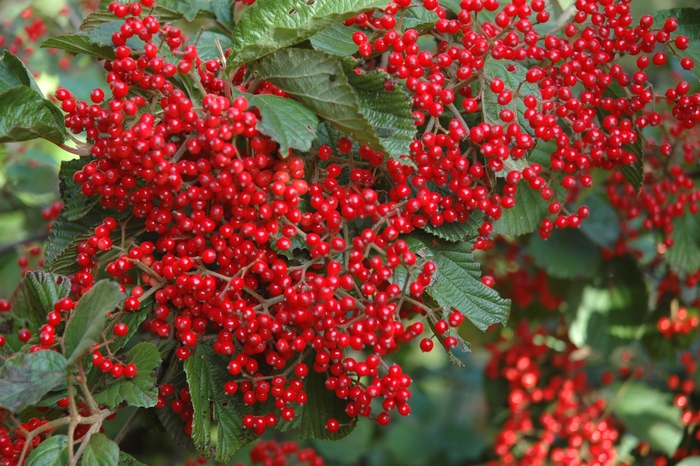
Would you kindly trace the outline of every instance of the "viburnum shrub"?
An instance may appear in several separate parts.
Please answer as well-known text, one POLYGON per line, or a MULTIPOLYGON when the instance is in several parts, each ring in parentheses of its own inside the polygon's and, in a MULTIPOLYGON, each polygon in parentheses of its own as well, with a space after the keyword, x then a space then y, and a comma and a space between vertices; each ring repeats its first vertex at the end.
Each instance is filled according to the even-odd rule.
MULTIPOLYGON (((70 68, 69 54, 88 55, 101 63, 105 83, 83 100, 62 86, 47 100, 17 53, 28 60, 34 51, 21 38, 37 41, 49 28, 29 10, 20 17, 30 23, 15 35, 0 62, 0 143, 13 144, 42 137, 77 157, 60 165, 61 203, 49 204, 43 219, 53 222, 38 264, 23 260, 24 278, 12 296, 0 301, 2 337, 0 465, 79 464, 140 464, 117 445, 141 414, 157 420, 178 444, 223 463, 270 429, 297 431, 302 439, 342 439, 364 418, 383 426, 411 413, 412 377, 402 364, 404 348, 442 349, 458 365, 471 325, 489 334, 473 338, 489 349, 486 392, 498 433, 483 458, 488 464, 555 465, 671 464, 700 453, 700 399, 695 387, 700 236, 698 175, 700 12, 690 9, 667 10, 633 19, 630 0, 263 0, 192 2, 143 0, 82 5, 91 10, 76 32, 54 35, 40 43, 70 68), (138 408, 113 441, 101 432, 120 410, 138 408), (516 328, 497 329, 508 322, 512 299, 516 328)), ((261 442, 250 451, 255 464, 324 464, 321 456, 294 443, 261 442)))

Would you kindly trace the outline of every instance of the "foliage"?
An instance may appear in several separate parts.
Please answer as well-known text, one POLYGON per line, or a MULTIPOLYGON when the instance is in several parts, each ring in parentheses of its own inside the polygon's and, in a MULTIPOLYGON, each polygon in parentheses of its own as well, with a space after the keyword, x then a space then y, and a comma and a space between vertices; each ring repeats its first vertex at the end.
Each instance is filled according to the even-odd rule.
POLYGON ((0 360, 0 465, 154 465, 158 445, 189 450, 199 461, 233 462, 248 454, 253 464, 324 464, 319 453, 335 464, 601 464, 693 465, 700 454, 700 400, 696 387, 700 260, 698 164, 700 150, 699 9, 677 8, 636 16, 642 0, 286 0, 83 2, 78 5, 28 0, 0 5, 7 30, 0 35, 0 360), (272 429, 306 443, 267 441, 272 429))

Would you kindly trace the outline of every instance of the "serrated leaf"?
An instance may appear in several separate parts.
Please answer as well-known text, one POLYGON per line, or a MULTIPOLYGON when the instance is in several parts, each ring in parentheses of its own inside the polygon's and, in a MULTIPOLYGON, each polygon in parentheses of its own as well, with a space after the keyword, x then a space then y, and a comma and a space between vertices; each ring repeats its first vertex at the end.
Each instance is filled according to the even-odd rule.
POLYGON ((52 389, 60 384, 65 380, 66 374, 64 368, 66 361, 62 354, 47 350, 27 354, 19 353, 6 360, 4 364, 0 369, 0 406, 12 412, 18 412, 26 407, 38 403, 41 398, 52 389))
POLYGON ((453 242, 459 242, 468 240, 474 237, 478 236, 478 230, 483 223, 483 215, 477 211, 473 211, 465 222, 444 223, 438 227, 432 226, 429 222, 424 228, 425 231, 442 239, 453 242))
POLYGON ((17 142, 40 138, 46 139, 55 143, 62 143, 65 139, 64 117, 59 109, 49 101, 43 98, 40 92, 28 86, 19 86, 0 93, 0 143, 17 142))
POLYGON ((0 93, 16 87, 25 86, 30 88, 41 94, 41 91, 33 77, 22 61, 15 55, 5 50, 0 61, 0 93))
POLYGON ((432 30, 437 22, 440 18, 435 11, 430 11, 419 5, 418 5, 408 8, 404 11, 403 20, 401 24, 402 31, 409 29, 414 29, 421 33, 432 30))
POLYGON ((352 41, 352 35, 357 31, 362 30, 356 26, 346 26, 341 23, 322 30, 310 37, 311 46, 316 50, 343 57, 352 56, 358 52, 358 46, 352 41))
POLYGON ((426 259, 434 261, 438 269, 431 285, 426 291, 438 304, 447 310, 456 309, 471 321, 480 329, 485 331, 489 326, 498 323, 507 323, 510 309, 510 300, 503 299, 496 291, 484 285, 480 280, 481 274, 480 265, 475 261, 471 252, 471 242, 450 243, 424 234, 414 235, 405 238, 411 247, 412 252, 422 250, 426 259))
POLYGON ((51 273, 40 271, 30 271, 25 276, 21 285, 22 290, 18 293, 13 301, 13 311, 19 317, 26 320, 30 326, 30 330, 34 330, 46 323, 46 315, 53 309, 53 305, 61 299, 68 296, 71 288, 70 281, 67 277, 51 273), (18 299, 21 295, 22 299, 18 299))
POLYGON ((80 219, 89 212, 99 201, 99 196, 87 197, 82 192, 82 186, 74 180, 74 175, 84 167, 88 161, 80 158, 61 162, 59 173, 60 189, 61 197, 64 203, 63 208, 61 212, 64 216, 66 220, 73 221, 80 219))
POLYGON ((205 31, 199 36, 195 36, 194 39, 198 38, 197 45, 197 49, 200 59, 207 60, 221 57, 220 56, 220 52, 216 44, 217 39, 223 51, 231 47, 231 39, 226 35, 210 31, 205 31))
MULTIPOLYGON (((79 28, 82 31, 89 31, 97 28, 102 24, 115 21, 115 15, 107 10, 101 9, 90 14, 84 19, 79 28)), ((155 5, 153 9, 152 15, 161 21, 161 23, 169 23, 174 22, 183 18, 183 14, 161 5, 155 5)))
POLYGON ((557 149, 556 141, 545 141, 541 139, 538 139, 536 145, 530 152, 527 159, 529 163, 536 163, 546 168, 549 168, 551 164, 551 156, 557 149))
POLYGON ((81 297, 66 328, 64 336, 65 340, 65 353, 68 357, 67 366, 69 367, 75 364, 98 338, 105 328, 111 312, 125 296, 120 290, 119 284, 108 280, 101 280, 95 284, 91 290, 81 297))
MULTIPOLYGON (((163 409, 156 409, 152 408, 147 411, 153 410, 163 428, 176 444, 182 448, 191 451, 196 450, 192 437, 185 432, 185 423, 177 413, 167 407, 163 409)), ((186 383, 186 375, 182 368, 182 363, 178 360, 169 366, 163 379, 162 383, 171 383, 177 391, 185 387, 186 383)))
POLYGON ((289 158, 289 149, 296 149, 304 152, 309 150, 313 141, 316 137, 316 129, 319 123, 315 113, 297 101, 272 95, 256 95, 244 94, 251 106, 257 107, 260 112, 261 119, 256 126, 259 131, 270 137, 280 145, 279 154, 284 159, 289 158))
POLYGON ((234 28, 232 43, 232 53, 228 60, 227 69, 232 70, 241 65, 263 57, 280 49, 302 42, 322 30, 367 10, 387 7, 387 0, 278 0, 256 2, 244 14, 234 28))
POLYGON ((27 459, 25 466, 65 466, 69 464, 68 439, 67 435, 54 435, 44 441, 35 449, 32 452, 27 459))
POLYGON ((89 34, 85 33, 70 34, 54 36, 41 43, 41 48, 53 48, 63 50, 72 54, 82 54, 112 60, 116 58, 114 51, 112 46, 100 44, 92 40, 89 34))
POLYGON ((528 83, 526 79, 527 69, 521 64, 506 60, 496 60, 489 56, 485 59, 484 70, 485 75, 491 78, 500 78, 504 83, 506 88, 514 92, 519 88, 519 96, 514 94, 512 102, 505 106, 498 104, 497 94, 491 91, 487 85, 483 88, 482 107, 485 121, 490 124, 503 126, 504 122, 500 120, 499 114, 504 108, 513 111, 516 116, 515 120, 526 133, 534 136, 534 131, 529 122, 524 116, 525 108, 522 96, 531 95, 541 101, 541 96, 537 85, 528 83))
POLYGON ((127 357, 125 364, 133 363, 137 368, 137 375, 131 379, 123 377, 109 381, 105 388, 94 396, 95 400, 101 404, 105 404, 110 407, 114 407, 125 401, 131 406, 144 407, 153 407, 157 404, 158 391, 153 373, 156 368, 161 362, 160 352, 153 343, 141 342, 132 348, 127 357))
POLYGON ((138 330, 140 326, 147 317, 152 305, 153 301, 152 297, 147 300, 148 302, 142 303, 140 308, 134 312, 129 312, 125 313, 113 321, 112 325, 108 331, 106 336, 108 340, 115 339, 109 346, 111 352, 115 353, 121 349, 131 338, 138 330), (120 323, 124 323, 128 327, 128 331, 126 335, 122 337, 115 336, 113 331, 115 326, 120 323))
POLYGON ((349 69, 350 65, 323 52, 313 50, 285 49, 265 57, 253 67, 257 73, 297 99, 336 128, 357 140, 387 154, 395 159, 406 153, 415 133, 414 119, 410 111, 410 103, 401 89, 397 88, 390 92, 384 90, 383 82, 386 77, 382 72, 359 75, 349 69))
POLYGON ((674 242, 672 246, 667 249, 664 255, 665 260, 670 266, 678 268, 690 274, 694 273, 700 269, 700 216, 693 214, 687 210, 682 216, 673 220, 673 225, 674 229, 671 237, 674 242))
POLYGON ((147 465, 137 460, 132 456, 122 451, 121 451, 119 455, 119 461, 118 466, 147 466, 147 465))
POLYGON ((308 401, 300 410, 296 408, 297 416, 301 416, 299 424, 302 439, 318 439, 339 440, 349 435, 355 428, 358 417, 350 418, 345 411, 349 400, 339 399, 333 390, 328 390, 325 385, 326 378, 324 374, 319 374, 312 370, 304 381, 304 390, 308 396, 308 401), (336 433, 330 433, 326 428, 326 424, 329 419, 337 419, 341 426, 336 433))
POLYGON ((666 19, 671 18, 676 18, 678 22, 678 27, 673 34, 674 38, 680 35, 686 36, 691 42, 686 50, 679 50, 675 48, 680 58, 691 58, 696 65, 690 70, 695 77, 700 80, 700 9, 694 8, 675 8, 658 11, 652 14, 654 21, 654 27, 662 27, 666 19))
POLYGON ((120 452, 118 445, 103 434, 98 433, 92 435, 88 444, 81 458, 81 466, 116 466, 119 464, 120 452))
POLYGON ((601 252, 597 246, 578 230, 567 228, 553 230, 547 240, 543 240, 539 235, 532 235, 530 241, 528 249, 530 255, 537 266, 547 271, 550 276, 565 279, 574 279, 589 278, 596 274, 601 261, 601 252))
POLYGON ((493 222, 493 232, 498 234, 518 236, 530 233, 537 230, 540 226, 541 222, 548 213, 548 203, 541 198, 539 192, 534 191, 525 183, 521 183, 514 197, 516 202, 513 208, 509 209, 502 209, 502 214, 500 218, 493 222))
POLYGON ((613 408, 613 413, 629 430, 646 443, 654 450, 672 456, 681 442, 685 430, 681 420, 681 411, 673 403, 673 394, 669 392, 663 392, 647 385, 642 382, 632 382, 628 385, 614 384, 607 393, 607 397, 613 408))
POLYGON ((408 162, 399 158, 403 155, 407 155, 411 151, 409 147, 416 133, 415 119, 411 111, 411 102, 401 86, 395 86, 393 90, 387 91, 384 86, 384 82, 390 79, 389 75, 380 71, 360 74, 346 68, 347 77, 359 100, 361 112, 372 126, 376 135, 380 141, 380 146, 374 148, 384 152, 392 158, 408 164, 408 162))
POLYGON ((244 446, 253 441, 256 437, 251 430, 245 429, 242 424, 243 414, 250 413, 250 408, 244 405, 240 397, 224 395, 223 386, 230 378, 227 368, 229 358, 215 353, 213 349, 203 344, 198 344, 194 353, 190 358, 185 361, 184 365, 194 410, 192 426, 192 438, 199 453, 207 457, 212 456, 212 417, 218 424, 215 448, 217 461, 230 461, 244 446))

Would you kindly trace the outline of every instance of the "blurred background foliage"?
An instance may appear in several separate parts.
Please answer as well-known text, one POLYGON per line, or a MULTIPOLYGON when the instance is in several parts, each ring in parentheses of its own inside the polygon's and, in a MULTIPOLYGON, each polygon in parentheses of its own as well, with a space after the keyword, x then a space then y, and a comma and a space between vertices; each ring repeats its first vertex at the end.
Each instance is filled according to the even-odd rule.
MULTIPOLYGON (((484 384, 483 369, 490 356, 483 344, 496 339, 500 330, 484 334, 473 328, 461 336, 471 343, 471 352, 457 355, 466 367, 460 368, 450 363, 444 352, 421 353, 417 345, 394 356, 414 377, 415 383, 411 402, 412 412, 410 416, 393 420, 389 426, 381 428, 363 419, 350 436, 339 442, 308 441, 325 457, 328 465, 407 466, 438 465, 482 465, 496 430, 493 421, 496 414, 488 410, 487 397, 498 397, 497 386, 484 384)), ((0 298, 8 297, 21 279, 23 269, 41 267, 41 247, 51 223, 60 210, 58 171, 61 162, 76 157, 44 141, 39 140, 21 144, 0 144, 0 298)), ((7 49, 20 56, 34 73, 41 88, 50 97, 60 84, 82 100, 87 100, 92 89, 100 87, 106 90, 104 71, 99 64, 88 56, 71 57, 39 47, 40 42, 52 35, 74 31, 87 13, 97 8, 99 2, 67 0, 0 0, 0 51, 7 49)), ((142 428, 132 430, 122 443, 123 449, 147 464, 155 466, 180 464, 193 456, 175 445, 164 432, 158 430, 152 416, 142 417, 142 428)), ((633 0, 631 7, 635 19, 660 9, 700 6, 700 0, 633 0)), ((549 284, 558 296, 568 296, 569 308, 592 296, 582 288, 581 282, 558 280, 549 284)), ((523 318, 536 319, 555 316, 538 299, 524 308, 514 307, 510 327, 523 318)), ((574 318, 571 335, 575 343, 585 340, 589 322, 574 318)), ((119 421, 105 425, 109 436, 115 436, 120 427, 119 421)), ((134 410, 128 409, 118 414, 125 423, 134 410)), ((594 364, 590 368, 593 378, 600 378, 600 369, 594 364)), ((285 435, 274 432, 266 436, 282 439, 285 435)), ((249 447, 238 456, 246 459, 249 447)), ((611 352, 610 359, 619 358, 619 353, 611 352)), ((499 334, 507 336, 513 331, 506 329, 499 334)), ((198 26, 194 23, 188 29, 196 31, 198 26)), ((295 438, 292 431, 287 438, 295 438)))

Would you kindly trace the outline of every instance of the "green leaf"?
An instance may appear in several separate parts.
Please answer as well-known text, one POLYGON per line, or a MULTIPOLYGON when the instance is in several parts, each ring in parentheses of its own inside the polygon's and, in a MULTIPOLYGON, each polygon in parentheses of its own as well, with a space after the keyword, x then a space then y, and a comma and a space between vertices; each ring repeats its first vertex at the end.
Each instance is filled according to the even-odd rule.
POLYGON ((557 146, 555 141, 545 141, 541 139, 538 139, 536 145, 530 152, 527 159, 531 164, 536 163, 544 167, 549 168, 551 164, 551 154, 557 151, 557 146))
POLYGON ((351 419, 345 411, 349 400, 339 399, 333 390, 328 390, 325 385, 326 376, 311 370, 304 382, 304 389, 308 396, 308 400, 306 404, 296 410, 300 417, 301 439, 320 439, 339 440, 349 435, 355 427, 357 422, 357 417, 351 419), (327 420, 335 418, 342 425, 336 433, 330 433, 326 428, 327 420))
POLYGON ((180 18, 184 18, 187 22, 191 22, 198 18, 213 18, 215 17, 211 10, 212 6, 210 0, 165 0, 159 3, 168 9, 180 13, 180 18))
POLYGON ((67 435, 54 435, 41 443, 29 456, 24 466, 65 466, 69 464, 68 439, 67 435))
MULTIPOLYGON (((163 409, 150 408, 147 412, 154 412, 163 428, 176 444, 182 448, 191 451, 196 450, 192 437, 185 432, 185 423, 179 415, 167 407, 163 409)), ((186 386, 186 375, 182 369, 182 363, 178 361, 170 364, 163 379, 162 383, 171 383, 175 388, 177 392, 186 386)))
POLYGON ((11 163, 5 167, 5 174, 9 183, 6 189, 10 189, 16 194, 26 194, 31 196, 48 194, 57 192, 58 185, 56 179, 56 174, 53 168, 45 164, 38 164, 27 161, 23 162, 11 163))
POLYGON ((673 220, 673 225, 674 229, 671 237, 675 243, 667 249, 664 256, 665 260, 670 266, 679 268, 687 273, 691 274, 700 269, 700 227, 700 216, 693 214, 687 210, 682 216, 673 220))
POLYGON ((61 212, 64 216, 66 220, 73 221, 77 220, 89 213, 94 206, 99 202, 99 196, 95 196, 89 197, 84 195, 82 191, 82 185, 78 183, 74 180, 74 175, 86 165, 87 161, 80 158, 61 162, 59 173, 60 191, 64 205, 61 212))
POLYGON ((69 295, 71 287, 70 280, 64 276, 41 271, 30 271, 25 276, 21 285, 22 289, 21 294, 24 298, 21 303, 16 301, 12 304, 20 305, 12 310, 17 314, 17 316, 26 320, 30 325, 32 330, 39 328, 46 323, 46 317, 49 312, 53 310, 53 305, 61 299, 69 295))
POLYGON ((110 313, 125 296, 121 291, 118 283, 107 280, 101 280, 95 284, 91 290, 81 297, 71 318, 66 327, 65 334, 65 353, 68 357, 67 366, 69 367, 75 364, 98 338, 105 328, 110 313))
POLYGON ((399 464, 403 466, 418 466, 435 463, 432 459, 439 451, 439 446, 434 442, 426 441, 426 432, 424 426, 419 424, 403 423, 397 422, 391 426, 386 435, 386 441, 387 449, 395 460, 395 464, 399 464))
POLYGON ((344 57, 355 55, 358 51, 358 46, 352 41, 352 35, 357 31, 362 30, 356 26, 348 27, 341 23, 322 30, 310 37, 311 44, 314 49, 320 51, 333 55, 344 57))
POLYGON ((157 404, 158 391, 156 384, 156 379, 153 373, 161 361, 160 353, 154 344, 146 342, 141 342, 132 348, 127 357, 125 364, 133 363, 137 368, 137 374, 133 379, 122 378, 110 380, 105 388, 94 396, 95 400, 101 404, 105 404, 110 407, 114 407, 125 401, 131 406, 144 407, 153 407, 157 404))
POLYGON ((655 389, 641 382, 629 382, 625 384, 614 384, 608 392, 607 397, 615 415, 628 429, 643 441, 649 444, 652 449, 663 453, 672 456, 681 442, 685 430, 681 420, 681 411, 673 403, 673 394, 655 389))
POLYGON ((695 64, 691 72, 700 80, 700 9, 692 8, 675 8, 658 11, 652 14, 654 21, 654 26, 659 28, 663 27, 665 20, 669 18, 676 18, 678 22, 678 27, 672 36, 675 37, 682 35, 686 36, 690 41, 688 48, 682 51, 675 48, 680 58, 688 57, 692 59, 695 64))
POLYGON ((453 243, 445 242, 423 234, 415 235, 405 238, 411 247, 418 255, 435 262, 437 271, 432 284, 426 291, 438 304, 447 310, 456 309, 464 315, 480 329, 484 331, 490 326, 497 323, 507 323, 510 309, 510 300, 502 299, 496 291, 484 285, 480 280, 481 274, 480 265, 475 261, 471 252, 472 243, 467 242, 453 243))
POLYGON ((385 91, 383 85, 386 75, 382 73, 356 74, 347 62, 343 62, 325 53, 312 50, 284 49, 264 58, 253 67, 255 72, 299 100, 318 115, 349 136, 395 158, 408 153, 408 147, 416 131, 409 101, 399 87, 390 92, 385 91))
POLYGON ((140 326, 146 318, 152 306, 153 301, 152 297, 145 302, 141 304, 141 306, 137 311, 125 313, 113 321, 106 335, 107 340, 114 339, 114 340, 109 346, 111 352, 115 353, 125 346, 125 345, 138 330, 140 326), (122 337, 115 336, 113 329, 119 323, 125 323, 129 329, 126 335, 122 337))
POLYGON ((16 87, 26 86, 41 94, 41 91, 33 77, 22 61, 15 55, 5 50, 0 61, 0 93, 16 87))
POLYGON ((234 26, 233 11, 235 3, 230 2, 230 0, 213 0, 211 3, 210 8, 212 12, 215 16, 218 21, 222 24, 230 31, 232 31, 234 26))
POLYGON ((443 223, 440 227, 435 227, 428 223, 424 228, 424 230, 433 235, 445 240, 453 242, 459 242, 468 240, 474 237, 478 236, 478 230, 483 222, 483 215, 479 212, 472 212, 465 222, 443 223))
POLYGON ((502 209, 502 214, 500 218, 493 223, 493 232, 498 234, 518 236, 530 233, 537 230, 540 226, 541 222, 548 213, 548 203, 541 198, 540 193, 531 189, 526 183, 522 183, 518 187, 517 193, 514 197, 516 202, 514 207, 510 209, 502 209))
POLYGON ((27 354, 19 353, 6 360, 4 364, 0 369, 0 406, 12 412, 18 412, 28 406, 36 404, 49 391, 63 382, 66 376, 64 369, 66 360, 61 354, 46 350, 27 354))
POLYGON ((270 137, 280 145, 279 154, 284 159, 289 157, 289 148, 307 152, 311 147, 312 142, 316 137, 316 129, 319 123, 318 119, 314 113, 305 106, 294 100, 272 95, 256 95, 244 94, 250 105, 259 108, 261 118, 256 127, 261 132, 270 137))
POLYGON ((392 91, 387 91, 384 86, 384 82, 391 79, 388 74, 380 71, 358 74, 354 70, 346 68, 346 73, 350 84, 353 88, 359 100, 361 112, 372 126, 376 135, 380 141, 380 145, 373 148, 384 152, 392 158, 408 164, 408 161, 399 158, 409 153, 409 147, 416 133, 415 119, 411 111, 411 101, 401 86, 396 85, 392 91))
POLYGON ((687 457, 676 464, 676 466, 700 466, 700 456, 695 456, 691 457, 687 457))
POLYGON ((421 6, 416 5, 405 10, 401 26, 403 31, 410 29, 414 29, 421 33, 429 31, 433 29, 440 18, 435 11, 428 10, 421 6))
MULTIPOLYGON (((197 45, 197 49, 200 59, 207 60, 221 57, 218 47, 216 45, 217 39, 223 51, 231 47, 231 39, 226 35, 210 31, 204 31, 198 38, 197 45)), ((193 39, 197 39, 196 35, 193 39)))
POLYGON ((119 455, 119 461, 118 466, 147 466, 147 465, 137 460, 132 456, 122 451, 121 451, 119 455))
POLYGON ((228 60, 227 69, 232 70, 241 65, 260 58, 279 50, 304 41, 324 29, 367 10, 387 7, 387 0, 278 0, 257 2, 250 7, 236 25, 233 34, 232 53, 228 60))
POLYGON ((582 221, 580 230, 584 234, 593 242, 600 246, 609 248, 613 247, 620 235, 620 222, 615 211, 603 194, 593 194, 586 197, 582 203, 590 208, 590 214, 588 218, 582 221))
POLYGON ((117 444, 103 434, 98 433, 92 435, 88 444, 81 458, 81 466, 117 466, 120 458, 120 451, 117 444))
POLYGON ((440 6, 456 14, 460 14, 461 8, 460 4, 461 0, 440 0, 440 6))
POLYGON ((40 92, 28 86, 19 86, 0 93, 0 143, 19 142, 39 138, 43 138, 56 143, 62 143, 65 139, 66 131, 64 125, 64 118, 60 110, 48 100, 44 99, 40 92))
POLYGON ((580 347, 587 345, 597 352, 608 355, 617 347, 628 345, 638 340, 644 334, 648 317, 648 293, 643 274, 635 260, 630 255, 607 262, 597 277, 592 282, 575 284, 569 299, 569 336, 572 342, 580 347))
POLYGON ((116 58, 114 51, 112 46, 100 44, 92 39, 88 33, 76 33, 54 36, 41 43, 41 48, 53 48, 63 50, 72 54, 82 54, 112 60, 116 58))
POLYGON ((588 278, 596 274, 601 260, 601 252, 597 246, 578 230, 568 228, 553 230, 549 238, 545 241, 537 234, 531 236, 528 250, 536 265, 545 270, 552 277, 567 279, 588 278))
POLYGON ((490 55, 485 59, 484 70, 485 75, 492 78, 500 78, 504 83, 506 89, 510 89, 514 93, 519 89, 519 95, 514 95, 513 100, 508 105, 503 106, 498 103, 497 94, 491 91, 487 85, 483 88, 482 107, 485 121, 491 124, 504 126, 504 122, 500 120, 499 114, 504 108, 513 111, 516 116, 515 120, 527 134, 534 135, 534 131, 524 115, 526 108, 523 100, 525 95, 531 95, 541 100, 539 89, 537 85, 528 83, 526 79, 527 68, 516 62, 505 60, 495 60, 490 55))
POLYGON ((627 180, 635 189, 639 193, 643 184, 644 177, 643 154, 643 147, 642 142, 639 140, 633 144, 623 146, 625 154, 630 153, 635 156, 635 161, 630 165, 618 165, 618 168, 627 180))
POLYGON ((192 438, 199 453, 207 457, 212 455, 212 437, 211 433, 212 423, 212 417, 218 424, 216 440, 216 460, 226 462, 231 460, 244 446, 253 441, 256 437, 252 431, 244 428, 242 424, 243 416, 250 412, 250 408, 244 405, 240 397, 230 397, 224 394, 223 385, 231 378, 226 368, 230 358, 216 354, 212 348, 202 344, 198 344, 193 355, 185 361, 184 366, 191 395, 194 411, 192 427, 192 438))

